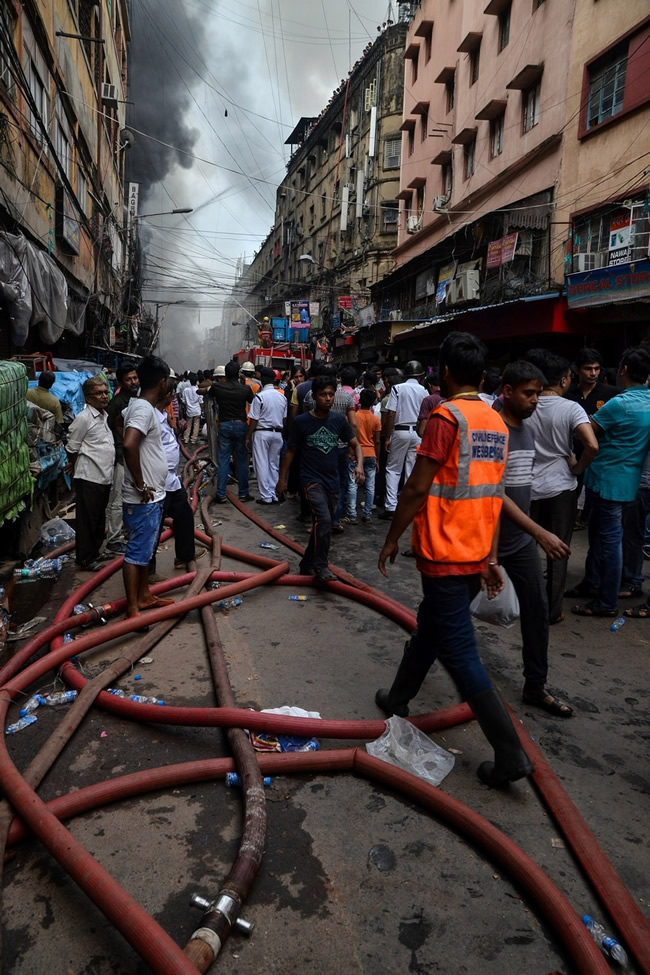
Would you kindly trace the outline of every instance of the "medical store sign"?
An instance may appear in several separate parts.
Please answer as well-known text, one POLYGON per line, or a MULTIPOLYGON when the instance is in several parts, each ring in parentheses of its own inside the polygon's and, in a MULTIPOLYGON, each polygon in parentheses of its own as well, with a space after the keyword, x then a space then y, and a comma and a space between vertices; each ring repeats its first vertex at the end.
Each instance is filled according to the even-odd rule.
POLYGON ((613 266, 567 275, 566 289, 569 308, 589 307, 650 297, 650 259, 645 259, 621 266, 613 266))

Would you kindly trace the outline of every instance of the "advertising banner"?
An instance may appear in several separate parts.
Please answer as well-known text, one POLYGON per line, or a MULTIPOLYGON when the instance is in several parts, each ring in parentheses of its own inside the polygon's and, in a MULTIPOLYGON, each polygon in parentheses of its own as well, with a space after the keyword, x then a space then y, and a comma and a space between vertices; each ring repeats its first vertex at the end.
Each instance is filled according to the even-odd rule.
POLYGON ((298 329, 303 328, 309 328, 311 325, 310 302, 306 300, 294 300, 290 302, 290 327, 298 329))
POLYGON ((518 233, 516 232, 499 239, 488 243, 487 258, 486 264, 487 268, 495 268, 512 261, 515 255, 518 237, 518 233))
POLYGON ((624 270, 614 267, 608 267, 567 275, 566 282, 567 299, 570 308, 588 307, 650 297, 650 258, 626 266, 624 270))

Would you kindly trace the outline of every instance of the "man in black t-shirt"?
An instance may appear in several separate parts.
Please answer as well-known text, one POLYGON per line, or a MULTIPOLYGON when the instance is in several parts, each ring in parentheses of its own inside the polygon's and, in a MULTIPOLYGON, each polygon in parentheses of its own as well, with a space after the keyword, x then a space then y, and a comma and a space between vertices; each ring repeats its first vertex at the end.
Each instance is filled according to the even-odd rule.
POLYGON ((240 500, 250 500, 248 470, 248 455, 245 440, 248 428, 246 408, 253 400, 253 392, 250 386, 239 383, 240 368, 238 362, 232 361, 225 365, 226 381, 212 385, 207 394, 217 403, 219 415, 219 448, 216 503, 227 504, 226 490, 231 457, 234 449, 237 463, 238 493, 240 500))
POLYGON ((333 581, 336 577, 328 570, 328 558, 333 518, 336 510, 339 486, 338 459, 338 439, 346 443, 355 451, 356 461, 355 479, 362 484, 364 480, 363 455, 359 442, 345 416, 330 412, 336 391, 336 382, 330 376, 317 376, 313 381, 311 389, 315 405, 310 412, 301 414, 295 418, 290 431, 287 450, 282 462, 276 493, 280 496, 287 490, 287 472, 298 449, 300 453, 300 480, 312 513, 312 530, 308 544, 300 564, 301 574, 314 574, 318 582, 333 581))
POLYGON ((566 399, 579 403, 585 410, 590 418, 605 403, 618 394, 618 389, 603 382, 599 378, 602 372, 602 359, 600 353, 594 348, 582 348, 576 357, 575 364, 578 374, 577 382, 573 385, 565 395, 566 399))

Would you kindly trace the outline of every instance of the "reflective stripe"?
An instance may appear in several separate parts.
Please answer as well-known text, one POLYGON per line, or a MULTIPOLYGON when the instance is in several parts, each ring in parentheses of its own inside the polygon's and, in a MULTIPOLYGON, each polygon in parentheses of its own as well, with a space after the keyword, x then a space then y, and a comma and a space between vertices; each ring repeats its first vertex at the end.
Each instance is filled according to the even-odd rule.
POLYGON ((502 483, 496 484, 482 484, 470 486, 466 485, 462 488, 451 485, 441 485, 434 482, 429 491, 429 496, 447 499, 458 500, 486 498, 492 497, 503 498, 504 494, 504 487, 502 483))
POLYGON ((457 481, 456 485, 446 485, 433 482, 429 490, 429 496, 454 500, 476 499, 494 497, 503 499, 504 489, 501 484, 490 483, 469 485, 470 462, 470 446, 468 434, 468 424, 464 413, 453 404, 448 402, 443 405, 450 411, 459 424, 459 435, 457 481))

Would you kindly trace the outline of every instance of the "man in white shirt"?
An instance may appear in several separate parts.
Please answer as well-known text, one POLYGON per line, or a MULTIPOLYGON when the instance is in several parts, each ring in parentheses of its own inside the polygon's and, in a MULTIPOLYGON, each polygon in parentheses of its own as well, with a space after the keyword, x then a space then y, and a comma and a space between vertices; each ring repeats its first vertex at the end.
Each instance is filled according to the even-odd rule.
POLYGON ((426 388, 419 383, 424 373, 424 368, 418 361, 412 360, 406 364, 405 371, 406 381, 392 387, 385 412, 385 445, 388 456, 386 465, 385 510, 378 517, 385 520, 391 519, 397 506, 399 482, 403 470, 406 481, 410 475, 415 462, 416 452, 421 440, 416 431, 421 402, 428 394, 426 388))
MULTIPOLYGON (((564 398, 571 384, 570 362, 548 350, 531 350, 527 357, 544 373, 546 381, 535 411, 526 421, 527 428, 533 433, 535 448, 531 496, 530 517, 540 526, 558 536, 566 545, 570 546, 576 515, 578 487, 577 475, 582 474, 598 453, 598 442, 586 412, 580 404, 564 398), (574 437, 582 442, 584 448, 578 461, 573 452, 574 437)), ((562 559, 547 559, 546 585, 549 611, 549 623, 554 624, 563 621, 562 607, 568 564, 568 556, 562 559)))
POLYGON ((287 414, 287 401, 285 396, 279 395, 274 385, 275 377, 274 370, 263 366, 260 371, 262 388, 255 396, 249 410, 249 422, 245 442, 246 448, 249 449, 252 441, 253 460, 261 496, 256 503, 267 505, 274 504, 278 501, 275 489, 279 476, 280 456, 282 445, 282 436, 287 414))
POLYGON ((79 568, 89 571, 97 570, 105 534, 106 512, 112 481, 115 456, 115 447, 106 412, 108 401, 108 388, 104 379, 97 376, 86 380, 82 387, 86 402, 84 409, 77 415, 69 428, 67 450, 70 460, 76 499, 76 535, 75 539, 76 561, 79 568))
POLYGON ((124 426, 123 443, 125 470, 123 493, 123 519, 129 534, 123 565, 123 574, 127 603, 127 617, 137 616, 141 610, 160 607, 172 603, 172 599, 160 599, 152 594, 149 587, 148 568, 158 542, 168 469, 166 456, 162 445, 158 413, 155 406, 167 392, 167 382, 170 371, 166 363, 158 357, 148 356, 141 360, 137 368, 140 385, 140 395, 131 399, 124 413, 124 426))
POLYGON ((182 395, 187 421, 187 426, 183 438, 185 445, 189 442, 193 444, 197 444, 201 421, 202 398, 198 391, 197 378, 196 373, 190 373, 189 380, 189 385, 183 390, 182 395))

